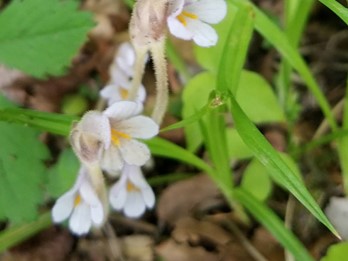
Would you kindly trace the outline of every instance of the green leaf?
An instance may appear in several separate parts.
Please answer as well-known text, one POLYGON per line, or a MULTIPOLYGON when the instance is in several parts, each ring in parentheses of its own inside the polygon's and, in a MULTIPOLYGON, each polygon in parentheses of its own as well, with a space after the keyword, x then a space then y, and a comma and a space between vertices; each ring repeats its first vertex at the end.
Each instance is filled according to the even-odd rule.
POLYGON ((286 120, 285 119, 283 112, 270 86, 263 77, 256 73, 251 72, 247 71, 242 71, 240 82, 239 86, 237 90, 236 97, 243 110, 254 123, 277 122, 286 120))
POLYGON ((195 155, 189 151, 175 144, 163 139, 157 137, 150 140, 143 141, 148 145, 150 149, 152 154, 158 156, 174 159, 184 162, 206 172, 208 174, 212 175, 213 169, 206 163, 195 155))
POLYGON ((342 261, 347 259, 348 253, 348 242, 341 242, 330 246, 325 257, 322 258, 321 261, 342 261))
MULTIPOLYGON (((280 30, 280 28, 275 24, 261 11, 254 5, 249 1, 248 1, 253 7, 255 22, 255 29, 269 41, 283 56, 291 65, 295 69, 296 69, 303 79, 309 89, 312 93, 316 99, 324 114, 330 126, 333 130, 337 129, 337 124, 333 115, 329 104, 326 98, 320 89, 311 72, 300 54, 292 45, 287 38, 286 34, 280 30)), ((245 5, 245 0, 230 0, 234 5, 239 6, 245 5)))
POLYGON ((292 232, 285 228, 281 220, 277 216, 274 212, 257 199, 251 194, 247 191, 241 188, 235 189, 234 195, 237 200, 262 224, 266 227, 281 244, 288 250, 292 253, 296 260, 301 261, 314 261, 307 251, 298 239, 294 236, 292 232))
POLYGON ((231 110, 236 128, 243 140, 248 145, 260 162, 266 166, 270 174, 273 179, 280 182, 322 223, 331 231, 338 236, 337 232, 329 221, 297 175, 285 161, 281 158, 277 152, 256 127, 248 118, 242 110, 233 96, 231 94, 231 110))
POLYGON ((9 228, 1 232, 0 233, 0 253, 1 253, 5 250, 12 247, 30 237, 34 235, 44 229, 48 227, 52 224, 51 219, 51 214, 52 213, 48 212, 39 217, 37 220, 21 225, 17 225, 9 228))
POLYGON ((0 122, 0 142, 1 146, 0 155, 0 209, 3 209, 5 216, 13 222, 18 223, 36 218, 38 205, 42 203, 43 195, 42 186, 45 180, 45 174, 46 168, 43 161, 48 158, 49 154, 47 149, 38 139, 38 134, 35 130, 15 124, 0 122))
POLYGON ((348 25, 348 9, 337 1, 335 0, 318 0, 332 11, 339 17, 348 25))
POLYGON ((247 191, 260 201, 266 200, 270 194, 272 190, 272 183, 269 177, 267 169, 255 157, 248 165, 243 174, 241 185, 242 188, 247 191))
MULTIPOLYGON (((215 77, 212 73, 206 72, 197 75, 190 80, 185 87, 183 93, 183 107, 182 114, 184 121, 190 117, 198 112, 202 107, 206 105, 208 101, 209 95, 215 86, 215 77)), ((185 134, 187 145, 189 151, 194 151, 201 145, 202 141, 202 135, 198 123, 195 123, 185 126, 185 134)))
POLYGON ((240 159, 244 159, 251 158, 253 155, 252 151, 249 148, 243 141, 235 128, 228 128, 226 131, 227 139, 227 143, 229 154, 229 155, 233 160, 240 159))
POLYGON ((33 76, 42 78, 48 75, 59 75, 63 73, 67 66, 69 66, 73 57, 87 38, 87 32, 94 26, 90 13, 77 11, 78 3, 74 1, 46 0, 34 0, 18 1, 12 2, 4 11, 0 13, 0 62, 12 67, 19 69, 33 76))
POLYGON ((47 187, 49 193, 52 197, 56 198, 60 196, 65 192, 71 188, 76 178, 80 165, 80 163, 75 154, 71 149, 65 149, 60 155, 57 163, 51 170, 49 174, 49 178, 48 182, 47 187))

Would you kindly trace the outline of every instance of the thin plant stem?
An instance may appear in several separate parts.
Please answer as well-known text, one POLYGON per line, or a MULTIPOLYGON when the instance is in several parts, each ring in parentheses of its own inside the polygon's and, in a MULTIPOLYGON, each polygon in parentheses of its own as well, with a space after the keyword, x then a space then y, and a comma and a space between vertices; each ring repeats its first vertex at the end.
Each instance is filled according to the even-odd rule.
POLYGON ((167 65, 165 57, 165 38, 163 37, 158 41, 154 43, 151 47, 151 53, 154 65, 156 77, 156 91, 157 91, 155 104, 153 112, 152 117, 155 122, 160 125, 162 121, 167 107, 168 101, 168 84, 167 65))

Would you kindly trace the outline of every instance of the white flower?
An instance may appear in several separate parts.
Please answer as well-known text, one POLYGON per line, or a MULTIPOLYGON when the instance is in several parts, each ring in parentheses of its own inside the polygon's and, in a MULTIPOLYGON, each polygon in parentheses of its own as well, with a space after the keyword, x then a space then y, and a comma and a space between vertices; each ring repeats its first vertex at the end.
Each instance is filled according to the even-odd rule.
POLYGON ((186 40, 193 40, 196 44, 205 47, 213 46, 217 43, 218 37, 216 32, 209 24, 217 24, 224 18, 227 12, 227 6, 225 0, 176 0, 169 6, 167 22, 170 32, 177 37, 186 40))
POLYGON ((86 167, 81 167, 79 173, 77 180, 72 188, 57 200, 52 210, 52 218, 55 223, 59 223, 70 217, 69 223, 69 227, 72 232, 77 235, 80 235, 88 233, 92 226, 99 227, 103 224, 105 217, 105 212, 102 203, 90 182, 86 167))
POLYGON ((131 217, 139 217, 145 212, 146 208, 152 208, 155 203, 155 197, 154 193, 152 189, 148 184, 142 174, 140 167, 132 165, 125 165, 122 171, 121 177, 119 181, 110 189, 109 199, 112 207, 117 210, 123 210, 126 216, 131 217))
POLYGON ((150 159, 150 151, 146 145, 136 140, 137 138, 144 139, 148 139, 153 137, 158 134, 159 128, 157 124, 149 117, 138 115, 142 108, 141 104, 130 101, 120 101, 115 103, 103 112, 91 111, 86 113, 83 117, 81 121, 77 124, 72 132, 71 143, 80 158, 87 158, 80 156, 87 154, 89 159, 98 157, 102 168, 111 174, 116 174, 121 170, 125 163, 132 165, 142 166, 150 159), (87 139, 83 136, 93 137, 91 144, 97 144, 100 146, 91 146, 103 149, 100 155, 98 149, 87 149, 88 153, 84 152, 87 143, 81 144, 78 143, 87 139), (88 154, 95 152, 95 155, 88 154))
MULTIPOLYGON (((124 100, 128 100, 129 92, 131 87, 132 79, 134 75, 135 52, 133 46, 128 42, 124 42, 126 43, 121 44, 115 57, 114 61, 110 67, 110 74, 111 78, 109 84, 104 87, 100 92, 100 95, 107 101, 109 106, 113 104, 114 102, 124 100)), ((140 85, 135 101, 143 103, 146 97, 146 93, 144 85, 140 85)))

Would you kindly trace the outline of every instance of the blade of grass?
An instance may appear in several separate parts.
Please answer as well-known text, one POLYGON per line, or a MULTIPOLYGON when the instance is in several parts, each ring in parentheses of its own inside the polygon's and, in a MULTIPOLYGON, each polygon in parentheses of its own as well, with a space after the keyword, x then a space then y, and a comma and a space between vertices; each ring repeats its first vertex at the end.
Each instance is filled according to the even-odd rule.
POLYGON ((335 0, 318 0, 332 11, 339 17, 348 25, 348 9, 341 4, 335 0))
POLYGON ((254 156, 258 158, 260 162, 264 164, 269 171, 270 176, 276 181, 281 183, 285 187, 307 208, 310 212, 334 234, 339 237, 338 233, 329 221, 311 195, 308 191, 303 183, 286 163, 279 155, 278 153, 243 112, 233 95, 231 95, 231 110, 236 129, 245 143, 254 152, 254 156))
POLYGON ((301 243, 294 235, 292 232, 287 229, 279 218, 275 214, 275 213, 261 202, 257 200, 254 196, 247 191, 241 188, 237 188, 234 193, 234 196, 260 223, 264 225, 283 246, 291 252, 298 261, 314 261, 314 259, 310 256, 308 252, 301 243))
MULTIPOLYGON (((277 49, 287 61, 291 64, 294 69, 296 69, 301 76, 305 83, 316 99, 332 130, 337 130, 337 124, 333 115, 331 111, 330 106, 326 98, 321 91, 319 86, 315 80, 312 74, 301 55, 299 53, 291 44, 287 38, 286 34, 273 22, 261 11, 254 5, 249 1, 248 2, 252 5, 255 16, 255 29, 277 49)), ((239 6, 245 4, 245 0, 230 0, 234 5, 239 6)))
POLYGON ((11 227, 1 232, 0 233, 0 253, 11 247, 12 247, 30 237, 42 230, 48 227, 52 224, 51 220, 51 216, 50 212, 47 212, 39 217, 36 221, 17 226, 11 227))

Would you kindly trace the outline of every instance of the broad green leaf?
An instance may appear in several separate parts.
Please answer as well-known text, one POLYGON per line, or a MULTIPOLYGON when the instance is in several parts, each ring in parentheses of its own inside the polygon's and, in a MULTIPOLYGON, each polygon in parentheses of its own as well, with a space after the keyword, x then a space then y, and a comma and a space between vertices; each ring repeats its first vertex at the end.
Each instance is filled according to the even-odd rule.
POLYGON ((334 244, 330 246, 325 257, 319 260, 321 261, 342 261, 347 259, 348 253, 348 242, 339 242, 341 243, 334 244))
MULTIPOLYGON (((300 54, 291 44, 287 38, 286 34, 280 30, 280 28, 273 22, 261 11, 254 5, 249 1, 248 1, 253 7, 254 16, 255 22, 255 28, 260 34, 264 36, 266 40, 270 42, 282 55, 301 76, 309 89, 312 93, 316 99, 332 129, 337 129, 337 124, 333 115, 329 104, 326 98, 320 89, 311 72, 300 54)), ((239 6, 245 5, 245 0, 230 0, 230 2, 238 7, 239 6)))
POLYGON ((32 236, 51 225, 51 213, 49 212, 42 215, 36 220, 35 221, 26 223, 22 225, 17 225, 0 232, 0 254, 4 251, 14 246, 32 236))
POLYGON ((80 165, 80 163, 73 151, 70 149, 65 149, 60 155, 58 161, 54 167, 50 170, 49 175, 47 187, 48 192, 52 197, 56 198, 60 196, 72 187, 77 175, 80 165))
POLYGON ((277 152, 245 114, 240 107, 233 96, 231 94, 231 110, 235 125, 237 130, 244 141, 254 153, 255 157, 259 159, 261 163, 265 165, 273 179, 280 182, 322 223, 331 231, 336 235, 338 235, 336 231, 308 191, 303 183, 284 160, 279 156, 277 152))
POLYGON ((237 90, 236 97, 239 103, 252 122, 256 123, 275 122, 284 121, 285 119, 283 112, 270 86, 263 77, 256 73, 247 71, 242 71, 240 82, 239 86, 237 90))
POLYGON ((228 128, 226 131, 227 139, 227 143, 229 154, 232 160, 241 159, 251 158, 253 155, 252 151, 249 148, 243 141, 235 128, 228 128))
POLYGON ((336 0, 318 0, 332 11, 339 17, 348 25, 348 9, 336 0))
MULTIPOLYGON (((187 119, 198 112, 199 110, 207 104, 210 92, 215 88, 215 77, 212 73, 204 72, 206 73, 201 73, 192 78, 185 87, 183 94, 183 109, 182 111, 184 120, 187 119)), ((202 135, 198 123, 193 123, 193 124, 185 126, 185 134, 187 145, 189 151, 195 151, 199 147, 202 142, 202 135)))
POLYGON ((314 260, 307 251, 298 239, 294 235, 293 233, 286 228, 283 223, 275 213, 261 202, 255 198, 252 194, 241 188, 237 188, 234 193, 234 196, 254 217, 256 219, 267 228, 280 243, 289 251, 290 251, 297 261, 314 261, 314 260))
POLYGON ((242 188, 247 191, 260 201, 266 200, 270 194, 272 190, 272 183, 267 170, 255 157, 248 165, 243 174, 241 185, 242 188))
POLYGON ((18 1, 11 2, 8 7, 0 13, 0 63, 19 69, 33 76, 42 78, 48 75, 59 75, 63 73, 67 66, 69 66, 74 56, 87 38, 87 32, 93 27, 93 23, 91 14, 84 12, 78 11, 78 2, 72 1, 48 0, 32 0, 18 1))
POLYGON ((8 219, 15 223, 18 223, 34 219, 37 215, 37 207, 42 203, 43 197, 42 187, 45 182, 45 176, 46 168, 44 164, 44 160, 48 159, 49 154, 47 148, 39 141, 37 131, 20 125, 0 122, 0 142, 1 146, 0 155, 0 209, 2 209, 8 219))

